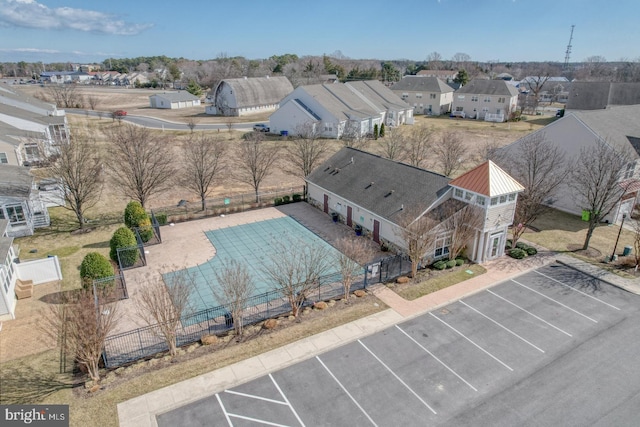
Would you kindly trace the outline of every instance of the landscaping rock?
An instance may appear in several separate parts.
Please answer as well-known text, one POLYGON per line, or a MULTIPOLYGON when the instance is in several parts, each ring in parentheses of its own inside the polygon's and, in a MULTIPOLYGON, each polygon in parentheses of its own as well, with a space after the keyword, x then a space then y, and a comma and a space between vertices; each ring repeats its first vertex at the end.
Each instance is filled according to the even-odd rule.
POLYGON ((401 276, 397 278, 396 281, 399 284, 404 284, 409 282, 411 280, 407 277, 405 276, 401 276))
POLYGON ((364 297, 366 294, 367 293, 363 290, 356 290, 354 293, 355 296, 361 298, 359 297, 364 297))
POLYGON ((100 390, 100 386, 99 384, 95 384, 89 389, 89 393, 94 393, 100 390))
POLYGON ((320 301, 315 303, 314 303, 313 307, 318 310, 323 310, 328 308, 328 304, 326 302, 320 301))
POLYGON ((264 322, 263 327, 265 329, 269 329, 267 330, 273 329, 277 326, 277 322, 278 323, 276 319, 269 319, 264 322))
POLYGON ((191 345, 186 348, 186 353, 191 353, 195 351, 199 346, 198 344, 194 344, 196 345, 191 345))
POLYGON ((336 303, 336 301, 332 299, 333 300, 329 300, 328 302, 328 306, 331 307, 335 305, 336 303))
POLYGON ((202 336, 200 340, 202 344, 203 345, 212 345, 217 343, 218 339, 218 337, 214 335, 204 335, 206 336, 202 336))
POLYGON ((292 315, 290 315, 289 317, 288 315, 288 320, 293 321, 297 318, 296 317, 292 315))

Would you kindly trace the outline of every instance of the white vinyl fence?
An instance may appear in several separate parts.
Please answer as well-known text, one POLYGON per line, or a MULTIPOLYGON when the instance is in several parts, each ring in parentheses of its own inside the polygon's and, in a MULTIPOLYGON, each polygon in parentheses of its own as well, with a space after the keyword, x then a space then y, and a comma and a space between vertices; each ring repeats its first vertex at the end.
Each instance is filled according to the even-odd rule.
POLYGON ((23 281, 30 280, 36 285, 62 279, 62 275, 60 266, 57 255, 49 257, 35 260, 25 261, 15 264, 18 279, 23 281))

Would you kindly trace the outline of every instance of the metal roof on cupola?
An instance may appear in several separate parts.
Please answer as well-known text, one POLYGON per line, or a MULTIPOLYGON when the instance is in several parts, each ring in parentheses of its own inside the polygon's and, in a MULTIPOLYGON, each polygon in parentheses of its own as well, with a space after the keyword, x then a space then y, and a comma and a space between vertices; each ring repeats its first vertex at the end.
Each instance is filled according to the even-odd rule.
POLYGON ((448 183, 450 186, 459 188, 490 197, 498 196, 523 191, 524 187, 518 182, 493 162, 489 160, 448 183))

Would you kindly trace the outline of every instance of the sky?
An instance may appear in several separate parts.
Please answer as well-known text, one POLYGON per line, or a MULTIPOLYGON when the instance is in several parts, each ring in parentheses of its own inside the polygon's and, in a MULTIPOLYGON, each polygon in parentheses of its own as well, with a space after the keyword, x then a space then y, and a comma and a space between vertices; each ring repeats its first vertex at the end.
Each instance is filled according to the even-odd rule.
POLYGON ((640 59, 640 0, 407 0, 396 2, 385 0, 318 1, 294 0, 190 0, 174 1, 124 0, 93 1, 79 0, 0 0, 0 62, 101 62, 107 58, 126 58, 163 55, 194 60, 213 59, 222 55, 259 59, 290 53, 300 56, 330 54, 339 51, 348 58, 391 60, 398 59, 425 60, 430 53, 437 52, 446 60, 458 53, 466 53, 474 61, 518 62, 523 61, 549 61, 564 62, 571 26, 575 25, 572 44, 571 61, 582 61, 591 56, 600 56, 609 61, 640 59))

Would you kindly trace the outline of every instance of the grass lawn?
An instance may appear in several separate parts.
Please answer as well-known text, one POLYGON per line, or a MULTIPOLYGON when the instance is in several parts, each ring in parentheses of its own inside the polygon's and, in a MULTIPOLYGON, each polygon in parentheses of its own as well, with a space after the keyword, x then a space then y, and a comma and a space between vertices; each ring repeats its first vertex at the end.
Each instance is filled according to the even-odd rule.
POLYGON ((476 263, 469 265, 465 265, 460 267, 456 267, 456 271, 428 271, 429 277, 421 278, 420 282, 416 284, 410 283, 403 285, 394 287, 395 292, 407 300, 413 300, 464 281, 468 279, 485 273, 486 269, 476 263), (468 269, 472 274, 467 273, 468 269))

